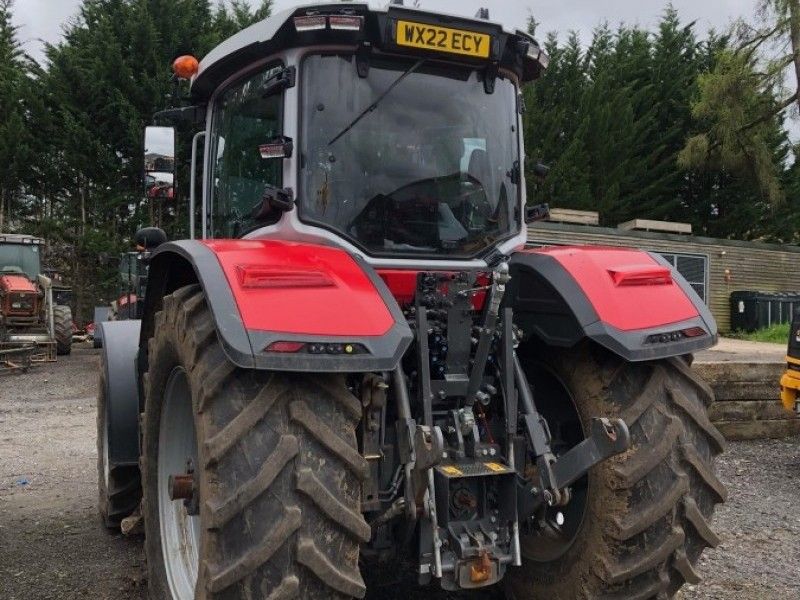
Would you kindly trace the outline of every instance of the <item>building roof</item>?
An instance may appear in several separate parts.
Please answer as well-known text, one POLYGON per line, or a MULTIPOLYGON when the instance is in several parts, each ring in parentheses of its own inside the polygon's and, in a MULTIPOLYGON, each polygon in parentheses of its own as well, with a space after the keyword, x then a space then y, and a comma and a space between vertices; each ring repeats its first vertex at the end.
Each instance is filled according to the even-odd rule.
POLYGON ((598 235, 596 236, 612 235, 622 239, 631 238, 646 240, 656 240, 673 241, 677 244, 690 243, 713 246, 723 246, 795 253, 800 253, 800 246, 788 244, 780 244, 757 241, 749 241, 715 238, 702 236, 635 230, 624 230, 615 228, 579 225, 548 222, 536 222, 528 226, 530 242, 535 243, 537 236, 544 234, 548 231, 577 233, 585 236, 598 235))
POLYGON ((20 234, 4 233, 0 232, 0 244, 15 244, 38 245, 44 245, 45 241, 44 239, 25 234, 20 234))

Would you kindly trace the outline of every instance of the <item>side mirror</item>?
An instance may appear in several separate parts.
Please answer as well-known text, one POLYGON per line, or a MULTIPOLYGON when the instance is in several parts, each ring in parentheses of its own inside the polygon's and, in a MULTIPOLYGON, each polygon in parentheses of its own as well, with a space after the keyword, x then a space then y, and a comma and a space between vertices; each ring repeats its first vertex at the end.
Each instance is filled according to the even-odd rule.
POLYGON ((525 207, 525 222, 527 224, 548 219, 550 215, 549 204, 543 204, 525 207))
POLYGON ((161 199, 172 200, 175 196, 176 157, 175 129, 171 127, 162 127, 150 126, 145 129, 144 152, 144 172, 145 194, 148 199, 161 199))
POLYGON ((147 227, 137 231, 135 235, 135 242, 138 247, 142 248, 146 251, 151 251, 167 241, 167 235, 162 229, 154 227, 147 227))
POLYGON ((541 181, 545 180, 550 173, 551 167, 541 162, 537 161, 532 167, 531 171, 533 175, 541 181))

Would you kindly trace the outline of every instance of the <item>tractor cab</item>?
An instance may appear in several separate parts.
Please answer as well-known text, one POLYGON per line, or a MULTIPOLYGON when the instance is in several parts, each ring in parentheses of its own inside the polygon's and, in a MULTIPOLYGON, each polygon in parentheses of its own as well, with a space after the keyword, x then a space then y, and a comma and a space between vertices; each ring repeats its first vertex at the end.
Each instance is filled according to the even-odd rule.
POLYGON ((527 33, 509 30, 489 20, 486 10, 473 19, 441 15, 394 4, 379 12, 357 2, 310 6, 281 13, 234 36, 199 63, 192 77, 192 97, 198 104, 191 113, 206 118, 202 237, 209 238, 276 238, 341 246, 374 264, 398 261, 482 261, 497 251, 506 252, 524 243, 522 166, 521 85, 539 76, 547 64, 547 56, 527 33))
POLYGON ((32 282, 41 272, 41 249, 45 242, 39 238, 26 235, 12 234, 0 234, 0 274, 6 275, 11 274, 23 275, 32 282))

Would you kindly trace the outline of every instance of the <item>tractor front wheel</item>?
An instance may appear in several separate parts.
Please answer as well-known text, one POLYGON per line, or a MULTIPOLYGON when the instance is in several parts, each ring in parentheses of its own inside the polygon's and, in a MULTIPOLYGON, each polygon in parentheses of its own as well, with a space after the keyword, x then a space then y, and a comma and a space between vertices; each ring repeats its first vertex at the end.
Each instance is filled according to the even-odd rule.
POLYGON ((73 333, 72 328, 72 318, 71 307, 64 305, 57 305, 53 307, 54 321, 54 330, 53 334, 56 342, 57 355, 67 355, 71 354, 72 346, 72 337, 73 333))
POLYGON ((715 505, 725 500, 726 490, 714 473, 714 461, 726 442, 707 417, 707 408, 714 398, 709 388, 695 375, 683 358, 643 363, 627 363, 598 346, 587 343, 573 350, 520 354, 534 390, 537 406, 550 423, 557 454, 580 442, 591 417, 621 417, 629 426, 632 440, 630 450, 595 467, 584 479, 573 486, 571 502, 564 507, 549 509, 544 519, 523 525, 521 539, 523 566, 509 577, 510 596, 515 600, 608 598, 645 600, 672 597, 684 583, 700 582, 696 566, 703 550, 719 542, 709 525, 715 505))
POLYGON ((349 392, 342 375, 273 373, 236 368, 224 355, 203 291, 196 285, 182 288, 164 299, 147 352, 149 369, 144 380, 143 469, 145 540, 151 597, 178 600, 223 598, 233 600, 255 598, 342 599, 365 596, 365 586, 359 571, 359 544, 368 540, 372 532, 360 513, 361 480, 368 474, 366 460, 358 453, 355 430, 361 414, 360 402, 349 392))

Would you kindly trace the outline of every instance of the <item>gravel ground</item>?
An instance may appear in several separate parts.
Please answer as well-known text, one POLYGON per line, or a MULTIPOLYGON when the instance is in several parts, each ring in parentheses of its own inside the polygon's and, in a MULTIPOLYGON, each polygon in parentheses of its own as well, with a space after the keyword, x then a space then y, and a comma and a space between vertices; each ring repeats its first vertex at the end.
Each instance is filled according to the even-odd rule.
POLYGON ((69 357, 60 357, 56 364, 39 365, 26 374, 0 375, 0 600, 64 599, 104 599, 137 600, 145 598, 141 542, 108 534, 100 524, 96 509, 95 395, 99 361, 97 351, 77 347, 69 357))
MULTIPOLYGON (((99 358, 95 350, 79 348, 70 356, 22 375, 0 375, 0 600, 86 599, 145 600, 146 588, 141 539, 107 534, 96 515, 95 385, 99 358)), ((720 547, 704 554, 700 568, 705 583, 684 589, 681 600, 779 599, 800 598, 800 437, 787 440, 731 443, 718 469, 730 492, 729 500, 718 512, 714 524, 723 542, 720 547)), ((446 594, 396 587, 373 591, 371 600, 445 600, 446 594)), ((472 600, 503 600, 500 593, 483 593, 472 600)))
POLYGON ((718 548, 706 552, 701 558, 701 572, 705 582, 696 586, 688 586, 681 597, 685 599, 781 599, 800 598, 800 436, 783 440, 766 440, 731 443, 718 468, 720 477, 728 488, 729 498, 715 516, 714 527, 723 542, 718 548))

